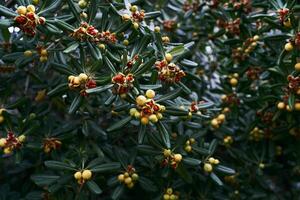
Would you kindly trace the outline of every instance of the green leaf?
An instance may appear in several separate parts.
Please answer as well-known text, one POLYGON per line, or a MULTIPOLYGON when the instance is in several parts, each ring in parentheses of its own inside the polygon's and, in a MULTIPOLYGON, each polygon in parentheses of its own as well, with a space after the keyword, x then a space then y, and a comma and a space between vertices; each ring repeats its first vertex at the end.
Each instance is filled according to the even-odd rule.
POLYGON ((222 172, 226 174, 231 174, 232 175, 236 173, 235 170, 232 169, 224 166, 222 165, 218 165, 213 168, 216 170, 222 172))
POLYGON ((155 155, 155 154, 157 155, 162 153, 162 152, 153 147, 149 145, 138 145, 137 148, 138 151, 142 153, 148 154, 152 155, 151 154, 155 155))
MULTIPOLYGON (((18 14, 10 9, 4 6, 0 5, 0 14, 1 14, 8 17, 14 17, 18 16, 18 14)), ((1 21, 3 20, 2 18, 1 21)))
POLYGON ((72 43, 62 52, 65 53, 70 53, 74 51, 79 47, 79 43, 75 42, 73 43, 72 43))
POLYGON ((111 62, 107 57, 104 57, 104 61, 105 63, 110 69, 113 73, 113 74, 117 74, 117 72, 115 68, 111 62))
POLYGON ((157 190, 157 188, 154 183, 150 180, 144 177, 139 177, 138 182, 143 189, 147 191, 154 192, 158 191, 157 190))
POLYGON ((71 114, 75 113, 81 104, 84 98, 80 94, 76 96, 72 102, 72 104, 70 106, 68 113, 71 114))
POLYGON ((75 29, 76 28, 62 20, 56 19, 55 20, 55 24, 60 28, 67 31, 73 32, 75 29))
POLYGON ((61 84, 57 86, 53 89, 48 92, 47 95, 51 97, 56 96, 59 94, 63 93, 64 92, 68 89, 68 85, 66 83, 62 83, 64 84, 61 84))
POLYGON ((293 94, 289 94, 288 103, 289 107, 292 109, 294 109, 295 99, 295 95, 293 94))
POLYGON ((214 182, 216 182, 219 186, 223 186, 223 183, 215 173, 210 173, 210 176, 214 182))
POLYGON ((94 93, 100 93, 109 89, 113 87, 113 84, 111 84, 109 85, 99 86, 94 88, 88 89, 85 91, 89 94, 94 93))
POLYGON ((176 171, 184 181, 188 183, 192 183, 193 181, 193 179, 191 175, 188 171, 183 165, 179 164, 177 168, 176 167, 176 171))
POLYGON ((166 111, 165 109, 164 113, 174 116, 188 116, 189 112, 189 111, 181 109, 181 108, 172 107, 168 106, 166 106, 166 111))
POLYGON ((153 66, 156 60, 153 56, 152 58, 147 61, 143 64, 138 67, 137 70, 132 72, 135 76, 139 76, 143 74, 144 73, 153 66))
POLYGON ((169 51, 167 52, 170 53, 173 57, 178 56, 184 53, 185 50, 184 45, 180 45, 175 47, 169 51))
POLYGON ((90 180, 88 181, 86 182, 88 183, 86 183, 90 191, 95 194, 101 194, 102 192, 102 190, 100 188, 94 181, 90 180))
POLYGON ((183 91, 187 94, 191 94, 192 92, 184 83, 180 82, 176 83, 176 85, 178 85, 182 90, 183 91))
POLYGON ((123 193, 125 188, 123 187, 125 186, 121 185, 119 186, 113 191, 111 199, 112 198, 114 200, 116 200, 120 198, 123 193))
POLYGON ((63 162, 57 161, 46 161, 44 162, 47 167, 52 169, 63 170, 72 170, 72 171, 76 170, 76 169, 72 167, 68 164, 63 162))
POLYGON ((138 134, 138 144, 142 144, 144 140, 146 131, 146 126, 144 125, 140 125, 139 131, 138 134))
POLYGON ((95 166, 92 168, 91 169, 92 172, 110 172, 119 170, 121 166, 120 163, 116 162, 110 162, 112 163, 108 163, 95 166))
POLYGON ((60 176, 50 175, 33 175, 30 177, 33 182, 39 186, 46 186, 51 184, 55 182, 59 177, 60 176))
POLYGON ((56 0, 52 1, 52 4, 48 6, 44 9, 39 12, 38 13, 39 16, 42 16, 43 14, 50 13, 56 9, 60 6, 62 0, 56 0))
POLYGON ((161 15, 161 12, 159 11, 155 11, 153 12, 149 12, 145 13, 145 15, 144 19, 150 19, 155 18, 161 15))
POLYGON ((178 95, 179 97, 180 91, 181 93, 181 88, 179 88, 169 93, 158 97, 158 99, 156 99, 156 101, 157 103, 172 99, 175 99, 178 95))
POLYGON ((131 121, 132 117, 130 116, 127 117, 119 121, 108 128, 107 131, 110 132, 117 130, 123 127, 128 123, 131 121))
POLYGON ((13 25, 14 21, 11 19, 1 19, 0 22, 0 28, 7 28, 13 25))
POLYGON ((191 166, 199 166, 201 163, 201 161, 197 159, 187 157, 185 158, 184 156, 183 160, 183 164, 184 163, 191 166))
POLYGON ((79 10, 79 9, 72 0, 67 0, 67 2, 69 6, 70 11, 72 12, 74 17, 76 18, 77 22, 80 22, 81 21, 79 13, 80 13, 79 10))
POLYGON ((94 57, 94 59, 98 60, 102 60, 102 56, 101 52, 98 47, 95 46, 89 42, 87 42, 89 48, 92 56, 94 57))
POLYGON ((165 146, 168 148, 170 148, 171 147, 170 140, 169 132, 167 130, 164 124, 160 121, 159 120, 156 124, 157 127, 159 132, 161 135, 161 137, 165 146))

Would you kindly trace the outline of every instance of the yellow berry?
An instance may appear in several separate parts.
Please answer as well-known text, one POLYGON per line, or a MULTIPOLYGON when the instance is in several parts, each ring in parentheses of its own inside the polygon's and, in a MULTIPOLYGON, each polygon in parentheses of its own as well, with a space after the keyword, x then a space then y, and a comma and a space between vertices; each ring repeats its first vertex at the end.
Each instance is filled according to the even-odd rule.
POLYGON ((220 162, 218 159, 215 159, 213 164, 218 165, 220 162))
POLYGON ((173 152, 169 149, 164 149, 163 153, 165 157, 169 157, 172 153, 173 152))
POLYGON ((147 125, 149 122, 149 118, 147 117, 143 117, 141 118, 141 122, 143 125, 147 125))
POLYGON ((48 60, 47 56, 41 56, 40 58, 40 62, 46 62, 48 60))
POLYGON ((194 144, 195 143, 195 139, 194 138, 190 138, 189 140, 191 144, 194 144))
POLYGON ((173 193, 173 189, 171 188, 167 188, 166 193, 170 195, 173 193))
POLYGON ((136 22, 134 22, 133 25, 134 29, 138 29, 139 28, 139 24, 136 22))
POLYGON ((78 77, 79 77, 80 81, 84 82, 87 81, 88 77, 85 73, 80 73, 78 77))
POLYGON ((18 138, 19 142, 23 143, 25 141, 26 137, 25 135, 20 135, 18 138))
POLYGON ((217 118, 217 120, 221 121, 219 122, 224 122, 225 118, 225 115, 223 114, 219 114, 217 118))
POLYGON ((130 113, 131 116, 135 116, 135 113, 138 112, 136 108, 131 108, 129 113, 130 113))
POLYGON ((80 15, 80 17, 86 19, 88 17, 87 13, 83 12, 81 12, 80 15))
POLYGON ((253 38, 254 41, 257 41, 261 38, 257 35, 255 35, 253 38))
POLYGON ((259 168, 264 169, 265 168, 265 164, 261 163, 259 163, 259 168))
POLYGON ((277 108, 281 110, 285 109, 286 106, 284 102, 280 102, 277 104, 277 108))
POLYGON ((47 56, 48 55, 48 51, 46 49, 42 49, 40 53, 42 57, 43 56, 47 56))
POLYGON ((126 14, 125 13, 122 17, 122 20, 127 21, 130 19, 130 15, 126 14))
POLYGON ((292 51, 293 49, 293 45, 289 42, 287 43, 286 43, 284 48, 285 48, 286 51, 292 51))
POLYGON ((74 77, 73 81, 71 82, 75 85, 79 85, 80 83, 80 78, 78 77, 74 77))
POLYGON ((175 162, 181 162, 182 158, 182 155, 180 154, 175 154, 174 157, 175 162))
POLYGON ((163 117, 164 116, 160 113, 157 113, 156 115, 158 119, 162 119, 163 117))
POLYGON ((283 22, 283 24, 286 28, 290 28, 292 25, 289 17, 288 19, 283 22))
POLYGON ((135 5, 134 5, 130 7, 130 11, 132 12, 136 12, 138 9, 139 8, 135 5))
POLYGON ((27 12, 27 8, 24 6, 19 6, 17 9, 17 13, 20 15, 25 15, 27 12))
POLYGON ((129 173, 127 172, 125 172, 124 175, 125 178, 129 177, 129 173))
POLYGON ((4 119, 4 118, 1 114, 0 116, 0 124, 3 123, 4 119))
POLYGON ((79 172, 74 173, 74 177, 77 181, 78 180, 82 178, 82 173, 78 171, 79 172))
POLYGON ((300 71, 300 63, 296 63, 295 66, 294 66, 296 71, 300 71))
POLYGON ((209 173, 212 172, 213 169, 211 164, 207 163, 205 163, 204 166, 204 171, 209 173))
POLYGON ((24 56, 27 57, 31 57, 33 54, 33 52, 29 50, 27 50, 24 52, 24 56))
POLYGON ((138 119, 142 116, 141 115, 140 112, 136 111, 138 112, 135 112, 134 117, 138 119))
POLYGON ((127 183, 127 187, 130 189, 134 187, 134 183, 132 182, 128 184, 127 183))
POLYGON ((99 48, 104 50, 106 48, 104 44, 99 44, 98 46, 99 48))
POLYGON ((147 99, 145 96, 141 95, 139 95, 136 99, 136 101, 137 105, 142 106, 146 103, 147 99))
POLYGON ((138 180, 139 178, 138 174, 134 173, 133 173, 131 177, 133 178, 131 179, 135 181, 138 180))
POLYGON ((159 33, 160 31, 160 27, 159 26, 155 26, 154 31, 154 32, 159 33))
POLYGON ((235 78, 231 78, 230 81, 231 86, 233 86, 233 87, 237 85, 238 84, 238 80, 235 78))
POLYGON ((125 184, 129 184, 132 183, 132 178, 130 177, 126 177, 128 178, 125 178, 124 182, 125 184))
POLYGON ((165 58, 167 62, 171 62, 173 58, 172 54, 168 53, 165 55, 165 58))
POLYGON ((211 156, 208 160, 210 164, 214 164, 215 159, 212 157, 211 156))
POLYGON ((118 180, 121 182, 123 182, 125 178, 124 175, 125 174, 122 174, 118 175, 118 180))
POLYGON ((294 107, 296 111, 300 111, 300 103, 298 102, 294 104, 294 107))
POLYGON ((80 0, 78 3, 79 7, 82 9, 86 8, 87 6, 87 2, 84 0, 80 0))
POLYGON ((170 196, 170 200, 175 200, 176 199, 176 195, 172 194, 170 196))
POLYGON ((149 116, 149 120, 154 123, 158 122, 158 119, 156 115, 154 114, 153 114, 149 116))
POLYGON ((292 111, 291 107, 288 105, 286 105, 286 110, 288 111, 292 111))
POLYGON ((129 42, 126 38, 124 41, 123 39, 123 44, 126 46, 130 45, 129 44, 129 42))
POLYGON ((211 120, 211 123, 212 127, 217 128, 219 125, 218 120, 215 118, 211 120))
POLYGON ((31 12, 35 13, 35 6, 33 5, 28 5, 27 8, 27 12, 31 12))
POLYGON ((192 147, 190 145, 186 145, 188 146, 185 146, 185 151, 187 152, 191 152, 192 151, 192 147))
POLYGON ((84 170, 82 173, 82 178, 86 180, 89 180, 92 176, 92 172, 89 170, 84 170))
POLYGON ((151 99, 155 97, 155 91, 154 91, 150 89, 146 91, 146 97, 151 99))
POLYGON ((39 0, 32 0, 32 3, 35 5, 39 4, 39 0))
POLYGON ((4 147, 6 143, 6 139, 5 138, 1 138, 0 141, 0 147, 4 147))
POLYGON ((68 81, 74 81, 72 80, 76 77, 72 75, 71 75, 68 77, 68 81))
POLYGON ((10 154, 12 152, 11 148, 4 148, 4 154, 10 154))

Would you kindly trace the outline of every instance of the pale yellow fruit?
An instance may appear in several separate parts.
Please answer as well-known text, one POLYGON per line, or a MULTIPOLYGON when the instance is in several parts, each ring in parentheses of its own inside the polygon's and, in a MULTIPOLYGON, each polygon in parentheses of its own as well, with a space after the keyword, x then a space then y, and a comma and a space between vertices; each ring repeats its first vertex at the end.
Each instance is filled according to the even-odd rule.
POLYGON ((89 180, 92 176, 92 172, 89 170, 84 170, 82 173, 82 178, 86 180, 89 180))

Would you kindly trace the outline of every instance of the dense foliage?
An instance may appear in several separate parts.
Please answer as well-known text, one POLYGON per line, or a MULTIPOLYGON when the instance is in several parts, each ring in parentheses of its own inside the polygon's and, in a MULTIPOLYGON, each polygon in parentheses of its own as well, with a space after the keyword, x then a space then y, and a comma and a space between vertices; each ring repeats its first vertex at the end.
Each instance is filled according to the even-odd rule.
POLYGON ((216 0, 57 0, 8 0, 0 2, 0 134, 0 199, 10 200, 23 199, 67 199, 220 199, 297 199, 300 195, 300 163, 298 139, 300 135, 300 44, 299 19, 300 7, 295 0, 216 0))

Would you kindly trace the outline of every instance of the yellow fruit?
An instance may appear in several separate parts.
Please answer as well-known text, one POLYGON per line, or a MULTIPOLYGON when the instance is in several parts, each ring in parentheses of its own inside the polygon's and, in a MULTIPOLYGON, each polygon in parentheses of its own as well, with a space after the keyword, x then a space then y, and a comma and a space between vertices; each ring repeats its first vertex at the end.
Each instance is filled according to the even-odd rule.
POLYGON ((286 105, 286 110, 288 111, 292 111, 291 107, 288 105, 286 105))
POLYGON ((256 47, 257 45, 257 43, 256 42, 252 42, 251 45, 251 47, 256 47))
POLYGON ((20 135, 18 138, 19 142, 23 143, 25 141, 26 137, 25 135, 20 135))
POLYGON ((92 172, 89 170, 84 170, 82 173, 82 178, 86 180, 89 180, 92 176, 92 172))
POLYGON ((35 13, 35 6, 33 5, 28 5, 27 8, 27 12, 31 12, 35 13))
POLYGON ((106 48, 104 44, 99 44, 98 46, 99 48, 104 50, 106 48))
POLYGON ((131 179, 135 181, 138 180, 139 178, 138 174, 134 173, 133 173, 131 177, 133 178, 131 179))
POLYGON ((163 117, 164 116, 160 113, 157 113, 156 115, 158 119, 162 119, 163 117))
POLYGON ((157 26, 154 28, 154 32, 159 33, 160 32, 160 28, 161 27, 157 26))
POLYGON ((259 168, 264 169, 265 167, 266 166, 262 163, 259 163, 259 168))
POLYGON ((146 91, 146 97, 151 99, 155 97, 155 91, 154 91, 150 89, 146 91))
POLYGON ((132 178, 130 177, 126 177, 128 178, 125 178, 124 182, 125 184, 129 184, 132 183, 132 178))
POLYGON ((143 125, 147 125, 149 122, 149 118, 147 117, 143 117, 141 118, 141 122, 143 125))
POLYGON ((134 183, 132 182, 130 183, 126 186, 130 189, 134 187, 134 183))
POLYGON ((226 113, 230 112, 230 109, 227 107, 225 107, 222 112, 222 113, 226 113))
POLYGON ((187 152, 191 152, 192 151, 192 147, 190 145, 186 145, 188 146, 185 146, 185 151, 187 152))
POLYGON ((223 114, 219 114, 217 118, 217 120, 221 121, 219 122, 224 122, 225 118, 225 115, 223 114))
POLYGON ((168 52, 165 56, 165 58, 167 62, 171 62, 173 58, 173 56, 169 53, 168 52))
POLYGON ((132 12, 136 12, 138 9, 139 8, 135 5, 134 5, 130 7, 130 11, 132 12))
POLYGON ((300 63, 296 63, 295 66, 294 66, 296 71, 300 71, 300 63))
POLYGON ((129 173, 127 172, 125 172, 124 175, 125 178, 129 177, 129 173))
POLYGON ((136 99, 136 101, 137 105, 142 106, 146 103, 147 99, 145 96, 141 95, 139 95, 136 99))
POLYGON ((300 111, 300 103, 298 102, 294 104, 294 107, 296 111, 300 111))
POLYGON ((1 138, 0 141, 0 147, 4 147, 6 143, 6 139, 5 138, 1 138))
POLYGON ((286 106, 284 102, 280 102, 277 104, 277 108, 281 110, 285 109, 286 106))
POLYGON ((227 96, 226 95, 222 95, 221 98, 222 101, 226 101, 227 100, 227 96))
POLYGON ((32 3, 35 5, 39 4, 39 0, 32 0, 32 3))
POLYGON ((130 20, 131 17, 129 16, 131 15, 125 14, 122 16, 122 20, 126 21, 130 20))
POLYGON ((204 171, 209 173, 212 172, 213 169, 211 164, 207 163, 205 163, 204 166, 204 171))
POLYGON ((292 51, 293 49, 293 45, 289 42, 287 43, 286 43, 284 48, 285 48, 286 51, 292 51))
POLYGON ((253 38, 254 41, 257 41, 261 38, 257 35, 255 35, 253 38))
POLYGON ((1 114, 0 116, 0 124, 3 123, 4 119, 4 118, 1 114))
POLYGON ((176 195, 172 194, 171 196, 170 194, 170 200, 175 200, 176 199, 176 195))
POLYGON ((190 138, 189 140, 191 144, 194 144, 195 143, 195 139, 194 138, 190 138))
POLYGON ((78 180, 82 178, 82 173, 78 171, 79 172, 74 173, 74 177, 77 181, 78 180))
POLYGON ((173 193, 173 189, 171 188, 167 188, 166 193, 170 195, 173 193))
POLYGON ((210 157, 208 160, 210 164, 213 164, 215 160, 213 157, 210 157))
POLYGON ((174 157, 175 162, 181 162, 182 158, 182 155, 180 154, 175 154, 174 157))
POLYGON ((68 77, 68 81, 74 81, 72 80, 76 77, 72 75, 71 75, 68 77))
POLYGON ((27 8, 24 6, 19 6, 17 9, 17 13, 20 15, 25 15, 27 12, 27 8))
POLYGON ((48 51, 46 49, 42 49, 40 53, 42 57, 43 56, 47 56, 48 55, 48 51))
POLYGON ((215 159, 213 164, 218 165, 220 162, 218 159, 215 159))
POLYGON ((85 82, 88 78, 88 76, 84 73, 80 73, 79 76, 80 81, 85 82))
POLYGON ((233 87, 237 85, 238 84, 238 80, 235 78, 231 78, 230 81, 231 86, 233 86, 233 87))
POLYGON ((4 148, 4 154, 10 154, 12 152, 11 148, 4 148))
POLYGON ((164 200, 169 200, 170 199, 170 195, 168 194, 164 194, 163 197, 164 200))
POLYGON ((153 114, 149 116, 149 120, 154 123, 158 122, 158 119, 156 115, 154 114, 153 114))
POLYGON ((87 2, 84 0, 80 0, 78 3, 79 7, 82 9, 86 8, 87 6, 87 2))
POLYGON ((83 12, 81 14, 80 12, 80 17, 86 19, 88 17, 87 13, 83 12))
POLYGON ((291 23, 290 18, 289 18, 283 22, 283 24, 286 28, 290 28, 292 26, 291 23))
POLYGON ((136 22, 134 22, 133 25, 134 29, 138 29, 139 28, 139 24, 136 22))
POLYGON ((217 128, 219 125, 218 120, 215 118, 211 120, 211 123, 212 127, 217 128))
POLYGON ((135 113, 138 112, 136 108, 131 108, 129 113, 130 113, 131 116, 135 116, 135 113))
POLYGON ((138 111, 136 113, 135 111, 134 117, 138 119, 142 116, 141 115, 138 111))
POLYGON ((126 38, 124 41, 123 39, 123 44, 126 46, 130 45, 129 44, 129 42, 126 38))
POLYGON ((124 175, 125 174, 121 174, 118 176, 118 180, 121 182, 123 182, 125 178, 124 175))
POLYGON ((165 157, 169 157, 172 153, 173 152, 169 149, 164 149, 163 153, 165 157))
POLYGON ((47 56, 41 56, 39 60, 41 61, 39 62, 46 62, 48 60, 47 56))
POLYGON ((27 50, 24 52, 24 56, 27 57, 31 57, 33 54, 33 52, 29 50, 27 50))
POLYGON ((161 105, 159 107, 161 112, 164 112, 166 110, 165 106, 161 105))
POLYGON ((74 77, 73 81, 72 82, 74 85, 79 86, 80 82, 80 78, 78 77, 74 77))

